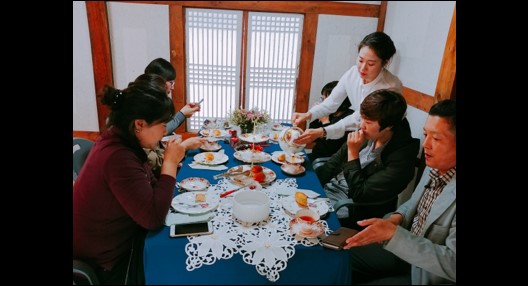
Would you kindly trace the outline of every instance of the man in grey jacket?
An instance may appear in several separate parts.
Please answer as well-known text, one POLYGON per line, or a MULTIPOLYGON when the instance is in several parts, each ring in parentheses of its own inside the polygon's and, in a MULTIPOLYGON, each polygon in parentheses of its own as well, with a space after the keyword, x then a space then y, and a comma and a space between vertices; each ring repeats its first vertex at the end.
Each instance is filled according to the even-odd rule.
POLYGON ((358 224, 367 228, 354 236, 347 239, 345 249, 350 249, 353 283, 384 284, 456 284, 456 100, 443 100, 432 106, 424 127, 424 140, 423 145, 427 167, 412 197, 389 216, 384 219, 375 218, 359 221, 358 224))

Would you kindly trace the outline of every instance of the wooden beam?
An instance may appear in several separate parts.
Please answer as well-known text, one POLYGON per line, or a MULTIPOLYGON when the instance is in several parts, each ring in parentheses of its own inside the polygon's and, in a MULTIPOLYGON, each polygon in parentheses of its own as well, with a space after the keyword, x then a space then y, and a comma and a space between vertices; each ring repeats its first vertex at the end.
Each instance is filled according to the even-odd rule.
POLYGON ((314 57, 318 22, 318 14, 306 14, 304 18, 301 49, 298 78, 297 77, 296 90, 296 102, 294 111, 299 112, 306 112, 308 109, 308 105, 310 94, 311 83, 313 68, 314 57))
POLYGON ((381 1, 379 12, 378 21, 377 31, 379 32, 384 31, 384 27, 386 14, 387 5, 387 1, 381 1))
POLYGON ((100 100, 101 94, 105 85, 113 85, 112 60, 111 58, 110 43, 108 28, 108 23, 106 2, 98 1, 86 1, 86 6, 88 23, 91 45, 93 68, 94 73, 96 108, 97 106, 99 131, 101 132, 106 129, 106 120, 109 110, 106 106, 102 104, 100 100))
POLYGON ((329 1, 118 1, 121 2, 130 3, 153 4, 178 5, 188 8, 200 8, 223 9, 245 10, 270 12, 289 13, 309 13, 322 14, 350 16, 371 17, 378 18, 380 5, 372 4, 344 3, 329 1))
POLYGON ((406 100, 407 104, 423 111, 428 112, 429 112, 430 108, 436 101, 434 97, 406 87, 404 85, 403 90, 403 96, 406 100))
MULTIPOLYGON (((169 32, 170 54, 170 61, 176 71, 175 87, 172 92, 173 103, 177 112, 182 109, 186 102, 186 73, 185 40, 185 32, 184 25, 185 17, 183 7, 176 5, 169 5, 169 32)), ((174 131, 177 133, 182 133, 186 131, 186 124, 182 124, 174 131)))
POLYGON ((450 99, 456 97, 456 55, 456 6, 455 6, 450 27, 447 38, 445 47, 441 66, 436 88, 435 93, 435 98, 437 102, 444 99, 450 99))
POLYGON ((73 137, 84 138, 92 141, 96 141, 96 139, 100 136, 100 132, 82 131, 73 131, 73 137))
MULTIPOLYGON (((248 52, 242 52, 241 59, 239 81, 240 79, 239 94, 239 101, 240 99, 239 106, 245 107, 246 95, 246 81, 247 75, 246 77, 247 69, 247 56, 248 52)), ((248 33, 249 15, 248 11, 243 11, 242 20, 242 32, 241 47, 241 51, 246 51, 248 46, 248 33)))

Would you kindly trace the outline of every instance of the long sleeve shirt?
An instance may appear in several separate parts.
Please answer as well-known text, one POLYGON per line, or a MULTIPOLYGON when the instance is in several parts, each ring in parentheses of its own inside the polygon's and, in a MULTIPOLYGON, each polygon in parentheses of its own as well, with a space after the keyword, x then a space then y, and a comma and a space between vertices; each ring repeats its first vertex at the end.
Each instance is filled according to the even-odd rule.
POLYGON ((147 156, 140 146, 129 146, 122 139, 119 130, 112 128, 104 133, 96 142, 92 148, 74 186, 73 195, 73 257, 82 259, 95 264, 106 269, 110 269, 131 250, 134 237, 144 229, 153 230, 161 227, 170 206, 173 195, 175 183, 175 177, 163 174, 157 179, 147 162, 147 156))
POLYGON ((344 136, 345 132, 357 129, 360 123, 360 105, 364 98, 372 92, 381 89, 389 89, 402 93, 402 83, 398 78, 387 70, 383 69, 377 77, 370 83, 364 84, 358 72, 358 67, 354 64, 340 79, 337 85, 329 96, 322 103, 312 107, 309 111, 312 115, 312 119, 316 119, 334 113, 338 108, 347 96, 351 103, 350 109, 357 111, 334 124, 325 127, 327 134, 326 139, 338 139, 344 136))

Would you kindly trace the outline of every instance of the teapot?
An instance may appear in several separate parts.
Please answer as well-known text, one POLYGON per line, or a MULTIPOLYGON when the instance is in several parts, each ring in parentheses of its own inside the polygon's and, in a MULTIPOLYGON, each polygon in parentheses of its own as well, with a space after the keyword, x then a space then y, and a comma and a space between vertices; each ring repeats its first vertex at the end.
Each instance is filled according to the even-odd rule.
POLYGON ((293 141, 297 138, 304 132, 301 128, 297 127, 291 127, 283 129, 278 139, 280 148, 287 154, 291 155, 300 152, 305 148, 306 144, 301 145, 293 143, 293 141))

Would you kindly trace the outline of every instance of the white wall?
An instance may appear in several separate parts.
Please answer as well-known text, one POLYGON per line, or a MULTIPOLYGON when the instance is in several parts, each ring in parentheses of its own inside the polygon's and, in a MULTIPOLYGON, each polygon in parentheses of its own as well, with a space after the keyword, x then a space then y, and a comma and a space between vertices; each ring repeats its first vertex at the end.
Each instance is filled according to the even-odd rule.
MULTIPOLYGON (((397 51, 388 69, 400 78, 404 86, 429 95, 434 96, 448 32, 456 1, 442 1, 438 2, 428 1, 388 1, 384 32, 391 36, 395 44, 397 51)), ((423 141, 423 126, 427 117, 427 113, 413 107, 409 106, 407 112, 407 117, 410 123, 413 136, 423 141)))
POLYGON ((377 18, 357 17, 329 15, 319 15, 315 50, 314 55, 314 66, 313 66, 309 105, 311 107, 314 103, 318 102, 321 94, 320 92, 323 86, 330 81, 339 80, 344 73, 354 65, 358 54, 357 48, 364 36, 375 31, 377 26, 377 18))
POLYGON ((121 89, 126 88, 128 84, 144 72, 145 67, 155 58, 163 58, 170 61, 169 26, 168 5, 146 4, 139 4, 107 2, 108 15, 114 81, 115 86, 121 89))
POLYGON ((98 123, 97 110, 95 99, 95 87, 93 71, 91 48, 89 35, 85 1, 78 2, 74 1, 73 4, 73 130, 82 131, 99 131, 98 123))

